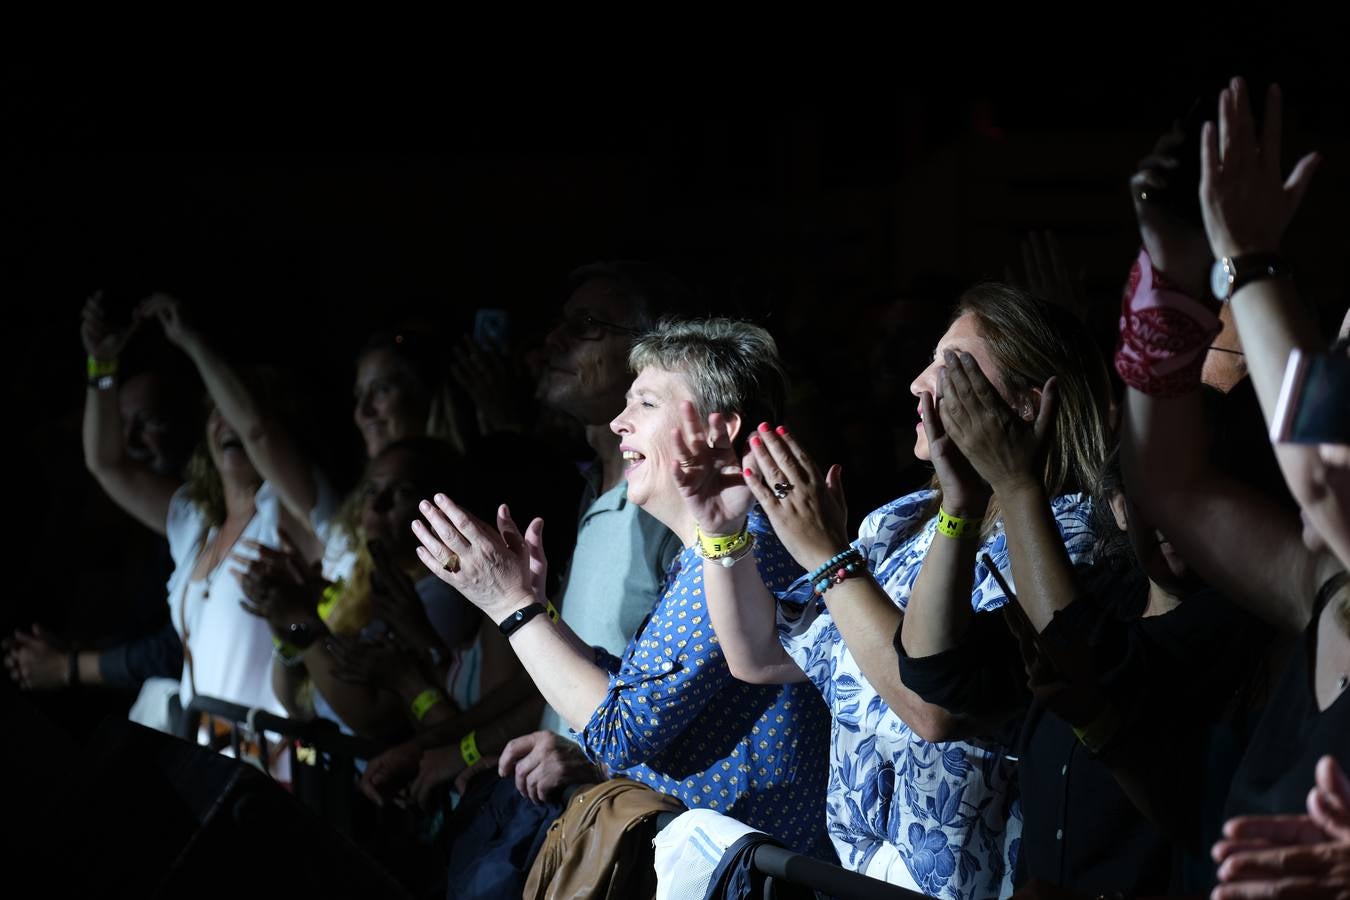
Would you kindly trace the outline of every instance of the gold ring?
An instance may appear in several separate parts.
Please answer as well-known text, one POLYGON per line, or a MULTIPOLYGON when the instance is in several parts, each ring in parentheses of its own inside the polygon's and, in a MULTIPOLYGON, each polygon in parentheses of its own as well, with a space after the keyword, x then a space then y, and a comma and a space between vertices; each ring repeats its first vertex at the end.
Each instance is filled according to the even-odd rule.
POLYGON ((453 551, 446 550, 448 557, 442 565, 443 569, 453 574, 458 572, 460 568, 460 557, 453 551))

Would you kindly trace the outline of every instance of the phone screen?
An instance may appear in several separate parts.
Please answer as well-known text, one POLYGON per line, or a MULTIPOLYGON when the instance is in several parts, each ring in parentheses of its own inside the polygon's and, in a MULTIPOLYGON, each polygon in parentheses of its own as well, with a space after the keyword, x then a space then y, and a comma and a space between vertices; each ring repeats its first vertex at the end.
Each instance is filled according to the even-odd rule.
POLYGON ((1272 437, 1280 442, 1350 444, 1350 357, 1343 354, 1303 354, 1296 350, 1291 353, 1272 426, 1272 437))
POLYGON ((503 349, 507 346, 509 337, 509 320, 506 310, 494 308, 483 308, 476 311, 473 336, 476 343, 483 347, 494 346, 499 349, 503 349))

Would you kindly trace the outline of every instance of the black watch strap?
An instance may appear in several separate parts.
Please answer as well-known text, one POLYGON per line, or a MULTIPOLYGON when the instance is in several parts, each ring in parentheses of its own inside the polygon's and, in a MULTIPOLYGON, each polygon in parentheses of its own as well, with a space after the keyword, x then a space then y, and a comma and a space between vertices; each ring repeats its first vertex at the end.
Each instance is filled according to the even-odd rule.
POLYGON ((503 636, 509 637, 513 633, 538 615, 546 612, 545 607, 536 601, 520 609, 499 623, 499 629, 503 636))
POLYGON ((1292 275, 1292 270, 1284 258, 1279 253, 1250 253, 1233 259, 1234 274, 1229 294, 1230 297, 1245 285, 1262 279, 1287 277, 1292 275))

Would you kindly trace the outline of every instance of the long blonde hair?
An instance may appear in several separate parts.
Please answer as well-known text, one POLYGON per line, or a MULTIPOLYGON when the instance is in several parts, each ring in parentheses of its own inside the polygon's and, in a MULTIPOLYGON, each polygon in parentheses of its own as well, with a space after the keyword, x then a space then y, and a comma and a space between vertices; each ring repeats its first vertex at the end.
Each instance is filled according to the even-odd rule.
MULTIPOLYGON (((990 282, 973 285, 959 299, 951 321, 970 313, 1013 402, 1018 405, 1056 375, 1058 403, 1044 469, 1044 487, 1051 498, 1067 493, 1091 491, 1110 448, 1109 410, 1110 380, 1108 367, 1087 329, 1069 312, 1027 291, 1005 284, 990 282)), ((987 510, 981 532, 988 537, 1002 517, 996 496, 987 510)), ((930 486, 938 491, 923 522, 935 515, 941 500, 941 486, 935 475, 930 486)))

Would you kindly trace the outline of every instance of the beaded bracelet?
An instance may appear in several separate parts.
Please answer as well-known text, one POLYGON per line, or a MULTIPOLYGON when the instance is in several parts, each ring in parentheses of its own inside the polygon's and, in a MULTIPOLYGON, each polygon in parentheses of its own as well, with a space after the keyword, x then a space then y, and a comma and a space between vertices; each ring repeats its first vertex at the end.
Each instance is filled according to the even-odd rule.
POLYGON ((949 538, 959 539, 972 532, 977 530, 982 520, 981 518, 963 518, 950 514, 940 507, 937 518, 937 532, 949 538))
POLYGON ((460 750, 463 761, 467 767, 472 765, 483 757, 476 743, 476 731, 471 731, 463 736, 460 741, 460 750))
POLYGON ((817 595, 824 595, 831 587, 835 586, 865 570, 866 564, 860 552, 856 548, 850 547, 836 555, 812 572, 808 577, 817 595))

